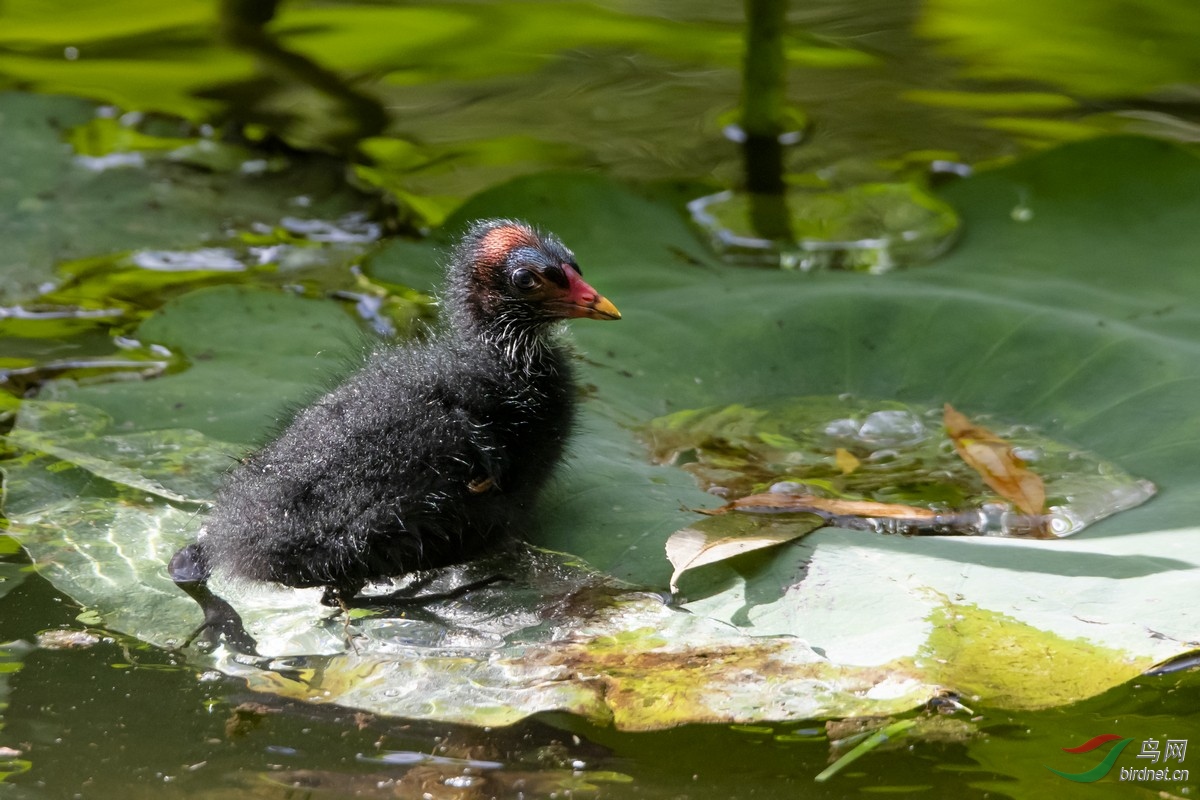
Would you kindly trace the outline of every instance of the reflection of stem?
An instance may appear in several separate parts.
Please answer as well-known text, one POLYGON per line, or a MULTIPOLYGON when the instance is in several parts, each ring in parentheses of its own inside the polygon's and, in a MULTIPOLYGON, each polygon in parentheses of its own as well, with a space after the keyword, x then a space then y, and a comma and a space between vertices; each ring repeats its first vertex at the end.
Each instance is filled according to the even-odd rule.
POLYGON ((307 85, 338 103, 345 111, 352 125, 350 130, 337 136, 337 144, 344 148, 351 147, 361 139, 382 132, 388 123, 388 114, 379 101, 350 87, 338 74, 319 65, 306 57, 283 48, 264 28, 275 16, 279 0, 221 0, 219 7, 219 29, 222 37, 230 46, 253 53, 266 68, 284 77, 307 85))
POLYGON ((751 223, 758 237, 773 240, 791 240, 792 236, 784 192, 782 147, 779 138, 784 129, 785 85, 786 65, 783 34, 785 29, 787 0, 746 0, 747 29, 743 79, 743 104, 741 126, 745 136, 743 147, 746 189, 750 194, 751 223))
POLYGON ((749 205, 750 223, 756 235, 763 239, 780 242, 793 242, 794 238, 790 223, 790 210, 788 206, 786 194, 781 191, 772 193, 752 192, 748 193, 749 205))
POLYGON ((783 43, 783 34, 786 22, 786 0, 746 0, 747 36, 743 81, 743 102, 742 127, 749 138, 759 137, 776 139, 783 130, 785 91, 785 57, 783 43))

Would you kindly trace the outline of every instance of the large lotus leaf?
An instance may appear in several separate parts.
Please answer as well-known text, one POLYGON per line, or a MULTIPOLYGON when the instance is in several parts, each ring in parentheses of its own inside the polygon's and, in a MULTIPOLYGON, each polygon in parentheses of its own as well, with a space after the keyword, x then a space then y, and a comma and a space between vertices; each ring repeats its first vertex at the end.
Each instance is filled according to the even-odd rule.
MULTIPOLYGON (((1045 646, 1065 651, 1076 638, 1124 651, 1095 659, 1096 679, 1053 700, 1025 681, 1026 703, 1055 702, 1093 692, 1190 646, 1196 626, 1195 536, 1198 434, 1192 409, 1200 381, 1200 310, 1179 298, 1196 297, 1200 278, 1191 265, 1197 242, 1188 221, 1200 207, 1200 164, 1186 152, 1149 140, 1122 138, 1072 146, 958 183, 945 193, 967 221, 961 246, 933 267, 871 281, 838 274, 715 273, 686 230, 661 208, 593 181, 550 176, 515 183, 466 204, 460 217, 502 214, 531 217, 570 241, 595 283, 623 308, 622 324, 578 328, 576 337, 596 364, 597 411, 634 424, 682 408, 819 394, 897 399, 991 413, 1087 448, 1160 485, 1162 496, 1141 509, 1111 518, 1075 540, 1049 543, 969 540, 897 540, 827 529, 744 575, 736 569, 711 576, 711 589, 725 588, 690 607, 724 619, 752 619, 754 631, 798 635, 845 663, 882 663, 901 653, 942 651, 932 637, 943 606, 977 608, 1054 635, 1045 646), (1113 607, 1094 614, 1104 597, 1113 607), (1080 603, 1088 613, 1066 613, 1080 603)), ((554 512, 604 517, 612 526, 589 544, 575 530, 560 539, 551 528, 537 541, 579 553, 604 570, 654 570, 660 584, 670 571, 665 563, 645 564, 645 542, 624 551, 612 541, 625 509, 619 489, 565 486, 554 512)), ((974 634, 981 652, 996 644, 974 634)))
MULTIPOLYGON (((181 301, 167 303, 137 330, 138 338, 182 351, 191 363, 187 369, 145 385, 123 381, 82 386, 64 380, 49 384, 41 398, 93 406, 110 416, 123 434, 164 429, 187 429, 242 446, 262 441, 289 406, 313 396, 338 373, 348 369, 366 337, 351 317, 337 304, 230 286, 194 291, 181 301)), ((228 447, 230 459, 241 454, 241 447, 228 447)), ((80 411, 79 418, 94 418, 96 413, 80 411)), ((37 424, 22 424, 36 434, 37 424)), ((38 411, 36 419, 45 418, 45 411, 38 411)))
MULTIPOLYGON (((1187 649, 1195 638, 1199 586, 1193 537, 1200 477, 1192 397, 1200 387, 1197 311, 1177 298, 1194 297, 1197 277, 1188 260, 1200 234, 1180 221, 1200 211, 1200 163, 1183 151, 1146 141, 1122 139, 1076 145, 961 182, 946 192, 968 225, 960 248, 931 268, 877 277, 733 270, 718 266, 674 209, 597 178, 556 174, 521 180, 473 199, 446 228, 481 215, 523 216, 556 231, 576 250, 590 280, 623 310, 622 322, 574 324, 590 394, 571 460, 553 489, 533 543, 584 558, 592 569, 660 589, 672 573, 662 548, 669 533, 696 521, 689 509, 713 502, 681 470, 651 465, 636 432, 655 418, 680 409, 842 393, 983 412, 1086 448, 1161 487, 1158 499, 1064 541, 907 538, 825 529, 792 544, 703 568, 685 579, 688 609, 676 612, 564 556, 524 555, 517 586, 575 599, 547 607, 544 597, 497 616, 488 607, 505 593, 446 609, 463 641, 408 629, 385 617, 354 622, 373 632, 357 654, 331 653, 336 636, 314 624, 313 598, 233 595, 277 664, 266 670, 217 651, 218 663, 260 687, 397 714, 495 723, 540 709, 565 708, 637 729, 704 720, 775 719, 886 712, 913 705, 945 686, 1009 708, 1054 705, 1095 694, 1187 649), (504 642, 487 645, 471 632, 483 630, 504 642)), ((121 475, 38 454, 9 464, 9 515, 39 562, 58 559, 56 520, 88 515, 76 498, 92 496, 148 516, 162 503, 138 500, 121 475), (37 490, 48 475, 73 484, 37 490), (46 471, 39 459, 67 465, 46 471)), ((169 404, 152 400, 184 374, 127 388, 145 394, 138 413, 120 415, 108 387, 61 387, 58 402, 102 408, 125 424, 102 435, 180 427, 169 404)), ((253 354, 229 349, 202 363, 232 396, 227 411, 266 416, 299 395, 298 380, 264 396, 219 376, 253 354)), ((158 643, 185 635, 187 626, 154 618, 165 598, 112 623, 158 643)), ((143 583, 159 582, 167 547, 138 563, 124 543, 88 538, 105 569, 118 551, 143 583)), ((187 309, 208 307, 209 291, 167 307, 192 322, 180 346, 191 357, 221 323, 187 309)), ((219 396, 195 428, 206 435, 246 442, 249 419, 223 427, 219 396)), ((112 584, 102 609, 134 596, 128 577, 112 584)), ((287 354, 313 346, 319 332, 299 324, 287 354)), ((303 301, 246 291, 241 301, 288 306, 303 301)), ((64 569, 53 577, 69 593, 81 588, 64 569)), ((257 324, 248 312, 239 331, 250 337, 257 324)))
MULTIPOLYGON (((473 595, 470 604, 442 604, 433 615, 370 616, 354 620, 355 647, 347 653, 341 619, 318 604, 319 593, 220 584, 219 591, 238 606, 268 660, 249 660, 221 647, 205 660, 261 689, 410 716, 500 725, 546 709, 568 710, 632 728, 663 727, 703 719, 761 719, 763 692, 774 694, 769 716, 801 718, 824 714, 851 715, 910 707, 933 690, 910 677, 881 694, 871 694, 879 671, 837 670, 802 643, 735 635, 721 622, 671 610, 658 595, 641 593, 596 572, 572 556, 531 551, 444 576, 445 587, 502 571, 512 582, 473 595), (674 699, 699 682, 711 688, 682 704, 674 699), (747 671, 764 676, 747 683, 747 671)), ((295 375, 309 375, 321 362, 314 357, 349 319, 336 306, 265 291, 228 288, 200 290, 168 304, 138 334, 179 347, 178 335, 205 355, 189 371, 145 384, 56 385, 53 400, 26 400, 9 440, 27 454, 4 463, 9 485, 5 508, 11 527, 49 579, 112 626, 162 646, 177 645, 200 622, 198 609, 168 579, 164 565, 175 549, 194 535, 213 482, 242 447, 211 438, 213 431, 241 440, 254 436, 307 389, 295 375), (221 417, 200 387, 224 386, 237 411, 221 417)), ((590 482, 623 486, 637 515, 622 517, 624 525, 639 525, 651 561, 661 557, 661 542, 673 527, 678 491, 646 491, 644 484, 666 470, 648 464, 625 443, 611 447, 624 434, 598 416, 587 456, 590 482)), ((690 477, 674 475, 685 494, 690 477)))

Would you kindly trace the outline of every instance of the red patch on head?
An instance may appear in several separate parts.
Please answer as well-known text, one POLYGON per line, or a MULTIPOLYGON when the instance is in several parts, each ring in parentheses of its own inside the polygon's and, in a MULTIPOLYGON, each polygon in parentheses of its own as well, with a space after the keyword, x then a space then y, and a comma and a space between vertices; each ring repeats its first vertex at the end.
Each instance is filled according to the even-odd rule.
POLYGON ((504 225, 491 230, 482 237, 476 247, 476 262, 492 265, 499 265, 504 262, 508 254, 515 248, 527 246, 536 247, 540 244, 534 233, 526 227, 517 225, 504 225))

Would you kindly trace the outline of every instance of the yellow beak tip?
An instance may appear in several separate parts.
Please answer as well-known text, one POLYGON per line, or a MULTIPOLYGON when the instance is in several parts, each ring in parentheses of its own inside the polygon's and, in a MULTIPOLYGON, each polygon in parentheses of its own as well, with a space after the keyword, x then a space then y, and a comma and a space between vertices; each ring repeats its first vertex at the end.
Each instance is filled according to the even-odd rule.
POLYGON ((622 316, 618 309, 606 298, 600 297, 592 307, 592 309, 598 319, 620 320, 622 316))

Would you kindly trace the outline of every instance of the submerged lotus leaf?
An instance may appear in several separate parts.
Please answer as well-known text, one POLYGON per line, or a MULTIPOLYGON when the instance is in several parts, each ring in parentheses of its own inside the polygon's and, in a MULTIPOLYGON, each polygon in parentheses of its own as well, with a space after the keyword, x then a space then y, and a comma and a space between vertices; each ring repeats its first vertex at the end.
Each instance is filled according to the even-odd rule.
MULTIPOLYGON (((1200 558, 1195 557, 1200 422, 1192 412, 1200 385, 1200 311, 1179 299, 1200 295, 1193 254, 1200 248, 1200 161, 1182 150, 1143 140, 1120 139, 1069 146, 956 184, 943 194, 962 214, 966 231, 958 249, 923 269, 877 276, 736 270, 722 267, 673 206, 592 176, 549 175, 519 180, 470 200, 437 236, 444 244, 470 217, 520 216, 556 232, 577 252, 590 282, 623 309, 621 323, 573 324, 586 400, 571 457, 549 492, 530 552, 508 557, 517 580, 419 614, 356 616, 350 627, 365 633, 359 651, 348 652, 317 593, 221 586, 240 607, 269 660, 261 663, 218 650, 195 660, 246 677, 253 687, 393 714, 495 724, 538 711, 566 709, 632 729, 706 721, 741 721, 887 713, 915 706, 944 689, 974 691, 986 704, 1023 708, 1060 704, 1100 693, 1147 667, 1189 650, 1200 621, 1200 558), (751 409, 741 426, 749 452, 787 453, 798 436, 789 426, 762 427, 771 410, 803 397, 847 395, 877 409, 955 407, 1069 442, 1160 486, 1154 502, 1108 519, 1069 540, 913 537, 824 528, 791 542, 686 573, 680 587, 691 600, 681 611, 640 590, 666 588, 672 571, 663 544, 717 501, 677 466, 653 463, 633 431, 684 409, 751 409)), ((55 585, 99 612, 105 624, 162 645, 182 639, 200 616, 162 572, 166 558, 200 523, 194 509, 146 491, 153 482, 180 494, 201 493, 168 481, 181 464, 212 468, 204 452, 253 442, 342 359, 326 355, 349 318, 333 305, 259 290, 207 290, 180 297, 146 322, 138 336, 177 347, 191 363, 185 371, 143 383, 51 386, 16 429, 29 449, 5 463, 9 526, 55 585), (92 436, 157 453, 134 434, 157 431, 180 446, 180 458, 117 459, 101 468, 92 436), (46 400, 77 406, 79 419, 113 422, 105 429, 64 426, 61 441, 37 419, 63 418, 46 400)), ((833 455, 830 482, 855 476, 839 467, 833 455)), ((485 564, 444 575, 446 582, 468 577, 485 564)), ((718 467, 738 474, 746 454, 718 467)))
MULTIPOLYGON (((909 506, 940 513, 929 527, 948 533, 1049 537, 1073 535, 1096 521, 1143 503, 1154 495, 1154 487, 1125 473, 1116 465, 1079 448, 1056 441, 1021 424, 999 427, 999 447, 1019 454, 1040 487, 1044 486, 1051 506, 1044 520, 990 487, 989 479, 957 452, 958 444, 943 426, 943 409, 892 402, 874 403, 842 396, 801 398, 680 411, 650 421, 643 432, 656 462, 676 465, 693 474, 705 489, 735 499, 766 492, 778 495, 779 503, 762 503, 762 510, 787 511, 787 496, 813 495, 818 498, 909 506), (846 455, 854 460, 853 469, 846 469, 846 455)), ((876 516, 867 509, 841 512, 844 517, 875 518, 877 531, 910 532, 885 505, 876 516)), ((798 501, 791 511, 805 510, 798 501)))
MULTIPOLYGON (((420 627, 409 621, 381 620, 377 640, 369 631, 356 652, 325 655, 276 655, 266 670, 226 651, 216 652, 218 668, 246 679, 250 687, 302 699, 376 709, 408 717, 462 721, 480 725, 504 725, 541 710, 568 711, 629 730, 651 730, 698 722, 802 719, 825 715, 850 716, 901 711, 925 700, 935 689, 902 664, 848 670, 831 664, 802 641, 789 637, 762 639, 733 633, 722 623, 670 609, 656 596, 627 592, 608 595, 605 601, 586 600, 562 609, 572 613, 509 637, 503 647, 486 648, 479 642, 412 643, 402 626, 420 627)), ((489 602, 484 598, 463 616, 477 625, 489 602)), ((341 630, 337 619, 329 627, 332 642, 341 630)), ((576 567, 576 582, 587 572, 576 567)))
POLYGON ((240 448, 219 444, 194 431, 175 429, 112 435, 109 430, 112 421, 106 414, 90 406, 55 402, 26 402, 21 409, 21 424, 8 434, 8 441, 24 450, 44 453, 117 484, 178 503, 202 503, 212 497, 217 479, 234 464, 234 455, 240 448))
POLYGON ((5 463, 6 482, 5 511, 11 534, 21 541, 42 575, 87 608, 98 613, 103 624, 159 645, 168 644, 168 631, 197 624, 195 604, 180 594, 166 574, 165 565, 179 544, 179 534, 194 528, 196 509, 184 510, 136 487, 121 486, 53 456, 31 452, 5 463))

